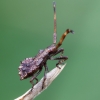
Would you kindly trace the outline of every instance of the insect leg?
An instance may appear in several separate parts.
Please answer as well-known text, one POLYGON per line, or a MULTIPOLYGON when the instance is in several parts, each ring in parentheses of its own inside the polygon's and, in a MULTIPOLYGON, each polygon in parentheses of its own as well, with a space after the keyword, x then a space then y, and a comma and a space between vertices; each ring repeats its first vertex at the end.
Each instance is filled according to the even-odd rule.
POLYGON ((57 51, 53 56, 57 55, 57 54, 61 53, 61 57, 64 51, 64 49, 62 48, 59 49, 57 51))
POLYGON ((32 85, 33 87, 34 85, 33 81, 35 78, 36 82, 35 84, 39 83, 38 82, 38 79, 36 78, 40 73, 42 71, 42 67, 40 70, 39 68, 39 71, 34 75, 33 76, 30 80, 30 82, 32 85))
POLYGON ((48 71, 48 68, 46 63, 44 63, 45 72, 44 73, 44 78, 43 82, 42 89, 44 88, 44 83, 46 79, 46 75, 48 71))
POLYGON ((54 56, 60 53, 61 53, 61 57, 64 51, 64 49, 62 48, 58 49, 54 54, 48 56, 50 57, 47 57, 51 60, 52 60, 52 56, 54 56))
POLYGON ((63 57, 58 57, 51 59, 54 60, 58 60, 58 64, 57 62, 56 67, 61 68, 57 65, 62 64, 63 64, 64 61, 68 59, 68 57, 66 56, 61 56, 63 57))
POLYGON ((57 35, 56 32, 56 4, 57 3, 53 2, 53 6, 54 14, 54 30, 53 39, 53 43, 56 44, 57 35))
POLYGON ((60 40, 56 46, 56 50, 57 49, 61 46, 64 39, 67 35, 69 33, 74 33, 73 30, 67 29, 63 34, 61 38, 60 39, 60 40))
POLYGON ((64 61, 68 59, 68 57, 66 56, 63 56, 59 57, 53 58, 53 60, 64 60, 64 61))

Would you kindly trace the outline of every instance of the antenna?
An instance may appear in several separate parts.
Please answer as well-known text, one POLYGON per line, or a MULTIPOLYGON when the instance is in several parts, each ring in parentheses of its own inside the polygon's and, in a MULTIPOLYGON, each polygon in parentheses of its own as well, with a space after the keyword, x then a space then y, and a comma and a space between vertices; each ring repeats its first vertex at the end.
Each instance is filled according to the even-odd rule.
POLYGON ((72 33, 73 35, 74 31, 73 30, 67 29, 63 34, 60 39, 60 40, 56 46, 56 51, 62 44, 62 43, 67 35, 67 34, 72 33))
POLYGON ((53 39, 53 43, 56 44, 57 37, 56 30, 56 4, 57 3, 53 2, 53 6, 54 14, 54 30, 53 39))

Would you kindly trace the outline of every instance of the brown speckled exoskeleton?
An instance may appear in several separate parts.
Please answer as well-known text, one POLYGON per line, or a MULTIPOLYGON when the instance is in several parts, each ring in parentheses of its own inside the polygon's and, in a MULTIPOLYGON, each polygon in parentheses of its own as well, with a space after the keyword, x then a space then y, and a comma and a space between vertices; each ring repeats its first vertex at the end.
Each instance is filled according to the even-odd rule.
POLYGON ((30 81, 32 85, 34 85, 33 80, 36 80, 36 84, 38 81, 37 76, 39 75, 43 68, 43 65, 45 69, 44 76, 44 81, 46 78, 46 73, 48 72, 47 61, 48 60, 58 60, 58 64, 57 62, 56 66, 59 67, 58 65, 61 64, 63 64, 61 63, 69 58, 66 56, 64 56, 62 55, 64 50, 65 49, 61 48, 59 50, 60 45, 61 46, 64 39, 68 33, 73 33, 73 31, 69 29, 66 30, 62 36, 59 42, 58 43, 57 45, 56 42, 56 37, 57 39, 56 30, 56 6, 55 2, 53 2, 54 16, 54 29, 53 40, 53 44, 45 49, 44 50, 40 50, 39 53, 34 57, 24 59, 26 60, 21 61, 21 63, 19 67, 19 72, 20 78, 21 80, 31 77, 30 81), (61 53, 61 55, 60 57, 53 58, 53 56, 58 55, 56 54, 61 53))

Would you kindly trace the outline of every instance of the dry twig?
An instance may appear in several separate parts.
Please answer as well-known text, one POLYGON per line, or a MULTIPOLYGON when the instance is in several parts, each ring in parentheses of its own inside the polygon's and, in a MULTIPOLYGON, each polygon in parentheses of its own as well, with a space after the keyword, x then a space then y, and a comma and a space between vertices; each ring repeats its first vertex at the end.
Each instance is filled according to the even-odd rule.
POLYGON ((59 75, 62 70, 62 71, 66 64, 65 65, 59 65, 60 68, 57 67, 50 71, 49 73, 46 74, 46 79, 44 83, 44 88, 42 89, 42 85, 43 85, 43 79, 44 79, 44 77, 32 88, 32 90, 30 89, 26 93, 21 96, 15 99, 15 100, 32 100, 44 90, 52 83, 55 78, 59 75), (61 69, 60 69, 61 68, 61 69))

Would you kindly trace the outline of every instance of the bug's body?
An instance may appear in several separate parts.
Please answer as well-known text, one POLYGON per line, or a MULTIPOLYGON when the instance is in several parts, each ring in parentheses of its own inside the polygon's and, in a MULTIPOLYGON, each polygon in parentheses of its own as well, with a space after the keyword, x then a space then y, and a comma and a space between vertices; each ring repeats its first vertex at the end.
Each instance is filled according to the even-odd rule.
POLYGON ((66 30, 62 36, 59 42, 58 43, 57 45, 56 42, 56 36, 57 38, 56 33, 56 15, 55 8, 56 6, 54 1, 53 5, 54 9, 54 33, 53 38, 54 36, 53 40, 53 44, 45 49, 44 50, 40 50, 38 54, 33 58, 32 57, 28 58, 24 59, 26 60, 21 61, 21 63, 19 67, 19 72, 20 78, 21 80, 25 79, 29 77, 32 77, 30 81, 34 86, 33 80, 35 80, 33 79, 37 80, 38 83, 38 79, 36 78, 42 70, 42 69, 44 65, 45 70, 44 79, 44 81, 46 77, 46 73, 48 70, 47 63, 46 65, 47 60, 58 60, 58 63, 56 65, 58 68, 58 65, 62 63, 64 61, 68 59, 68 58, 67 56, 63 56, 61 55, 60 57, 52 58, 54 56, 59 53, 63 53, 64 49, 58 49, 61 45, 63 41, 67 34, 71 32, 72 34, 73 32, 73 31, 69 29, 66 30))
POLYGON ((46 62, 49 58, 49 56, 48 55, 52 52, 54 51, 55 47, 54 45, 50 45, 52 46, 48 47, 44 50, 40 50, 38 54, 33 58, 32 57, 30 58, 26 58, 25 60, 21 61, 21 63, 19 67, 20 72, 19 73, 21 81, 23 79, 25 79, 31 76, 38 71, 39 67, 41 70, 44 64, 45 62, 46 64, 46 62))
POLYGON ((45 64, 47 60, 50 59, 50 53, 51 55, 53 51, 54 53, 54 49, 57 47, 54 45, 52 45, 48 47, 44 50, 40 50, 38 54, 33 58, 27 58, 21 62, 19 69, 21 71, 22 69, 22 73, 20 71, 19 73, 21 77, 20 78, 21 80, 29 77, 38 71, 39 67, 41 70, 44 64, 44 62, 45 64), (23 75, 21 74, 23 73, 23 75))

